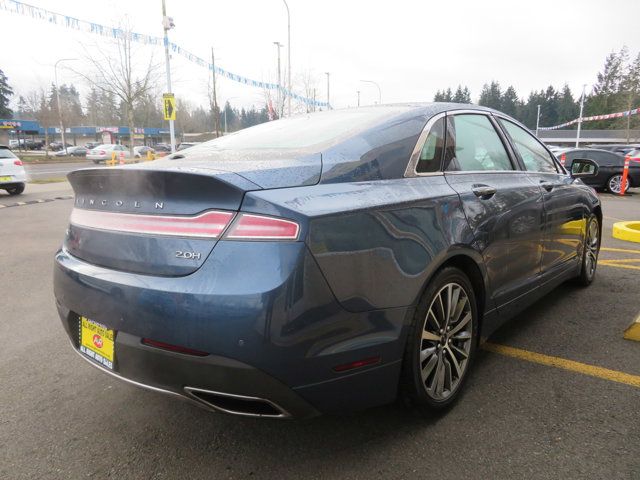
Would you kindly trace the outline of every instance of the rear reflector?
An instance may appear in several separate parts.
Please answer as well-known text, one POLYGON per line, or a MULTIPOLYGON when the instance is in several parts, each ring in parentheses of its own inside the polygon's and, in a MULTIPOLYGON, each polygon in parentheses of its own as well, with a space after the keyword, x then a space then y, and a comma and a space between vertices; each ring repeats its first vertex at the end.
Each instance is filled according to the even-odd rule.
POLYGON ((371 357, 346 364, 337 366, 333 368, 334 371, 339 373, 359 368, 366 366, 374 365, 380 363, 381 359, 381 356, 371 357))
POLYGON ((170 216, 130 214, 79 209, 74 209, 71 214, 70 223, 76 226, 95 229, 133 233, 188 237, 215 238, 219 237, 234 216, 233 212, 215 211, 210 211, 194 216, 170 216))
POLYGON ((226 239, 268 240, 272 239, 277 240, 297 240, 299 231, 299 225, 292 221, 281 219, 249 214, 240 214, 229 230, 225 235, 226 239))
POLYGON ((185 347, 174 345, 166 343, 145 338, 141 340, 144 345, 156 348, 170 351, 183 354, 197 356, 205 356, 210 355, 206 352, 192 349, 185 347))

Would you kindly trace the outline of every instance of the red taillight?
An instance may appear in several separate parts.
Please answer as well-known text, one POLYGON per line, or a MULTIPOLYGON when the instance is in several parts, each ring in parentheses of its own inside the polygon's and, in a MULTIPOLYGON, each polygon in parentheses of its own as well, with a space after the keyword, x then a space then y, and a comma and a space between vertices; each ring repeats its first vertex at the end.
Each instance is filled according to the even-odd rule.
POLYGON ((336 372, 339 373, 359 368, 366 366, 374 365, 380 363, 381 359, 381 356, 371 357, 346 364, 337 366, 332 369, 336 372))
POLYGON ((15 160, 14 163, 14 165, 19 166, 23 166, 23 162, 20 160, 15 160))
POLYGON ((297 240, 299 231, 299 225, 293 221, 250 214, 240 214, 236 220, 225 235, 224 238, 229 239, 264 240, 297 240))
POLYGON ((234 214, 230 212, 216 211, 210 211, 194 216, 170 216, 130 214, 79 209, 74 209, 71 214, 70 223, 77 226, 96 229, 131 233, 194 237, 215 238, 219 237, 231 220, 234 214))
POLYGON ((205 356, 210 355, 206 352, 192 349, 185 347, 170 344, 145 338, 140 341, 145 345, 156 348, 170 351, 183 354, 197 356, 205 356))
POLYGON ((107 153, 103 150, 101 150, 100 152, 99 150, 99 155, 104 155, 107 153))

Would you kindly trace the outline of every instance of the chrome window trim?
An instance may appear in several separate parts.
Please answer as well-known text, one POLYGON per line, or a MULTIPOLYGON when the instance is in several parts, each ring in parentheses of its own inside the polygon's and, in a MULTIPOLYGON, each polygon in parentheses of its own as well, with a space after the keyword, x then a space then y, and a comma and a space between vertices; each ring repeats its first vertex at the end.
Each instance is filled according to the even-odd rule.
POLYGON ((417 166, 420 155, 425 142, 434 124, 442 118, 446 117, 447 112, 445 111, 437 114, 430 118, 420 134, 412 152, 407 166, 404 173, 404 178, 411 177, 434 176, 438 176, 443 175, 441 163, 440 168, 437 172, 431 172, 417 173, 417 166))
MULTIPOLYGON (((501 113, 490 110, 462 109, 444 111, 437 114, 430 118, 423 129, 414 147, 404 174, 404 178, 408 178, 432 176, 439 176, 452 174, 497 173, 512 173, 516 172, 527 173, 527 170, 523 168, 515 151, 514 151, 509 138, 503 131, 503 127, 498 123, 494 117, 499 117, 523 127, 520 123, 501 113), (459 115, 460 114, 467 114, 482 115, 488 118, 501 141, 513 168, 512 170, 491 170, 469 171, 443 171, 441 163, 439 172, 417 172, 417 166, 420 154, 429 133, 434 124, 443 117, 459 115)), ((537 139, 545 148, 550 153, 544 144, 537 139)), ((556 158, 551 154, 554 159, 556 158)))
MULTIPOLYGON (((505 120, 521 128, 538 142, 550 156, 553 163, 556 168, 555 175, 569 175, 569 171, 561 165, 553 152, 551 152, 544 142, 543 142, 524 125, 520 122, 500 112, 492 112, 492 115, 498 119, 505 120)), ((534 170, 527 170, 523 160, 519 160, 523 165, 526 172, 537 173, 547 173, 552 174, 555 172, 545 172, 534 170)), ((514 153, 520 158, 521 157, 513 145, 514 153)), ((510 143, 512 142, 509 134, 505 131, 505 135, 509 138, 510 143)), ((498 122, 499 126, 502 130, 506 130, 502 125, 498 122)))

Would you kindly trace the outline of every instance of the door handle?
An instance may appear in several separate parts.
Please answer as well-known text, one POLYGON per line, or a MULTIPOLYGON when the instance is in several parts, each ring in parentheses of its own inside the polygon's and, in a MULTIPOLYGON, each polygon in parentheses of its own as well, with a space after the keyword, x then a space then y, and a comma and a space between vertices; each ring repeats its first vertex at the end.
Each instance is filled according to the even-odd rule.
POLYGON ((487 199, 493 196, 497 192, 497 188, 487 185, 474 185, 472 188, 472 192, 478 197, 482 199, 487 199))
POLYGON ((552 191, 554 189, 555 185, 549 182, 544 180, 540 180, 540 185, 548 192, 552 191))

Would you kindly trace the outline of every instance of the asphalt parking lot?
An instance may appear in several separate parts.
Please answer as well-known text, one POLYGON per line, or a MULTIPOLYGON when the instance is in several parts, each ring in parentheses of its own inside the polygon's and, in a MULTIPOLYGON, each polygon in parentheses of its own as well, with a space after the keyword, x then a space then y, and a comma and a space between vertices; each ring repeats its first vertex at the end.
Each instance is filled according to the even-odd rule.
MULTIPOLYGON (((640 219, 640 191, 625 199, 602 194, 604 212, 603 247, 595 283, 586 290, 567 283, 498 331, 480 355, 463 397, 448 414, 422 419, 397 404, 343 416, 326 416, 303 422, 254 420, 211 413, 161 395, 137 389, 96 371, 72 351, 54 308, 51 276, 53 255, 62 240, 73 200, 52 198, 71 195, 66 183, 29 187, 23 199, 51 201, 2 208, 0 238, 0 297, 2 301, 0 328, 0 479, 145 478, 149 479, 292 478, 491 478, 640 479, 640 343, 622 339, 623 331, 640 313, 640 245, 611 238, 613 221, 640 219), (553 357, 553 366, 541 364, 542 359, 553 357)), ((0 204, 14 204, 17 198, 1 195, 0 204)))

